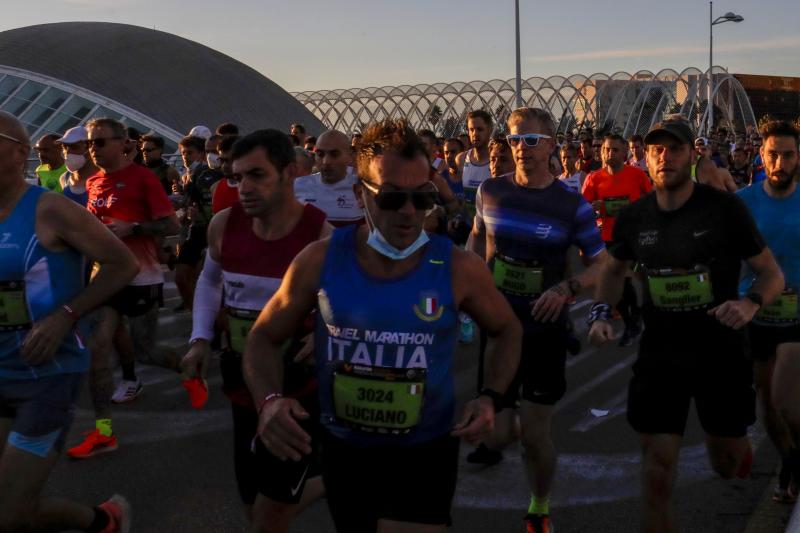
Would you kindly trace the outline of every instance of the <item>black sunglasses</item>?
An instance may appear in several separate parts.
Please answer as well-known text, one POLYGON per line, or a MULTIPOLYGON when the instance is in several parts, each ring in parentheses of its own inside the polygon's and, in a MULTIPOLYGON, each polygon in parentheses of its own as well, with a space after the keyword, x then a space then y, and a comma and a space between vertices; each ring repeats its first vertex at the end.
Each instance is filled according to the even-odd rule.
POLYGON ((118 136, 114 136, 112 137, 89 139, 86 141, 88 146, 91 147, 104 148, 108 141, 113 140, 119 140, 123 138, 118 136))
POLYGON ((385 210, 397 211, 401 208, 410 200, 415 208, 414 209, 427 211, 433 208, 438 197, 438 190, 433 183, 430 184, 433 189, 408 191, 392 190, 384 190, 373 184, 364 180, 361 180, 362 185, 374 195, 376 204, 380 209, 385 210))

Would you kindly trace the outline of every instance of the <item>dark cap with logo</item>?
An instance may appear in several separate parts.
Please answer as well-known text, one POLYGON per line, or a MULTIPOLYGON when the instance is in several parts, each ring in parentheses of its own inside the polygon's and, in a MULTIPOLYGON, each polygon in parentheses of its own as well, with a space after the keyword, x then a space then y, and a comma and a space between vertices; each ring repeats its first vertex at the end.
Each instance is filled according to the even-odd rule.
POLYGON ((666 134, 676 139, 683 144, 692 144, 694 140, 694 135, 691 128, 686 120, 682 118, 667 118, 653 126, 644 138, 645 144, 653 144, 654 139, 659 135, 666 134))

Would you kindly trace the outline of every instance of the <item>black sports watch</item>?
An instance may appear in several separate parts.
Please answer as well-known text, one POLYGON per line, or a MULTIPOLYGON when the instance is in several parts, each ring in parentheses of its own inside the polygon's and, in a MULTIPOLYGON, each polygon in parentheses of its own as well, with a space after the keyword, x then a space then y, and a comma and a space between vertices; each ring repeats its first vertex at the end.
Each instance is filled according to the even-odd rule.
POLYGON ((503 401, 504 395, 490 388, 483 387, 479 392, 476 397, 485 396, 489 397, 492 401, 495 413, 500 412, 504 407, 503 401))
POLYGON ((749 299, 760 307, 763 308, 763 297, 758 293, 754 291, 749 291, 745 296, 745 298, 749 299))

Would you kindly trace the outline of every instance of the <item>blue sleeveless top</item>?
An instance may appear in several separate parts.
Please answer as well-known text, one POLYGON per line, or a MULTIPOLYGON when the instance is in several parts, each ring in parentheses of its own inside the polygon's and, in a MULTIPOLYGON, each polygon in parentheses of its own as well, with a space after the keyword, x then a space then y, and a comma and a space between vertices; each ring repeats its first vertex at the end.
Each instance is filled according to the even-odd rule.
POLYGON ((20 352, 21 344, 30 329, 30 323, 35 322, 50 314, 75 297, 84 288, 84 258, 72 248, 62 252, 50 252, 40 244, 35 234, 36 210, 39 197, 48 190, 32 185, 23 195, 8 218, 0 223, 0 327, 0 379, 32 379, 64 373, 87 372, 89 365, 89 353, 83 343, 81 334, 88 334, 88 329, 74 330, 65 337, 52 360, 36 366, 30 366, 23 360, 20 352))
POLYGON ((455 400, 452 370, 452 361, 457 339, 458 315, 452 291, 451 266, 452 243, 444 237, 432 235, 416 268, 401 278, 390 280, 376 278, 365 272, 358 263, 355 248, 356 226, 335 229, 331 239, 322 273, 318 298, 318 313, 315 341, 322 424, 334 436, 355 445, 408 444, 426 442, 451 432, 454 422, 455 400), (404 374, 416 374, 420 368, 425 374, 418 424, 403 434, 391 434, 381 430, 366 431, 338 418, 333 394, 336 375, 346 362, 348 366, 381 372, 387 369, 405 369, 404 374))
POLYGON ((72 190, 70 185, 68 185, 63 188, 62 192, 64 196, 72 200, 82 206, 86 208, 88 201, 88 190, 85 189, 83 193, 74 193, 72 190))

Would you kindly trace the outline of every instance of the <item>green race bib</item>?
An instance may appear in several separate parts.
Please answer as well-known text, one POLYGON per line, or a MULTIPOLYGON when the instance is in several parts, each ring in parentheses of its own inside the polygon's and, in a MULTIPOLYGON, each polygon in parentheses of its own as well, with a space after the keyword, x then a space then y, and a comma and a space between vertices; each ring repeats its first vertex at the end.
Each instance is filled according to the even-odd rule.
POLYGON ((710 277, 707 271, 700 271, 689 273, 678 273, 665 268, 661 270, 648 272, 648 283, 650 295, 654 306, 662 310, 675 311, 683 311, 699 309, 706 307, 713 302, 713 295, 710 277))
POLYGON ((230 348, 234 351, 240 354, 244 353, 247 336, 255 321, 259 313, 258 311, 244 310, 229 308, 228 313, 229 336, 230 344, 230 348))
POLYGON ((630 199, 626 196, 620 196, 618 197, 607 197, 603 199, 605 211, 606 216, 612 217, 616 217, 622 208, 630 204, 630 199))
POLYGON ((772 303, 759 309, 756 316, 759 320, 767 322, 794 322, 798 320, 798 294, 794 290, 790 289, 785 291, 772 303))
POLYGON ((424 397, 426 369, 397 369, 340 363, 334 373, 333 386, 333 395, 334 409, 338 420, 349 427, 362 431, 395 434, 406 434, 419 424, 424 397))
POLYGON ((543 281, 543 270, 538 267, 525 265, 498 254, 494 257, 493 275, 495 286, 502 291, 522 296, 535 296, 541 294, 543 281))
POLYGON ((0 331, 14 331, 30 329, 32 323, 27 304, 25 293, 25 281, 0 281, 0 331))

